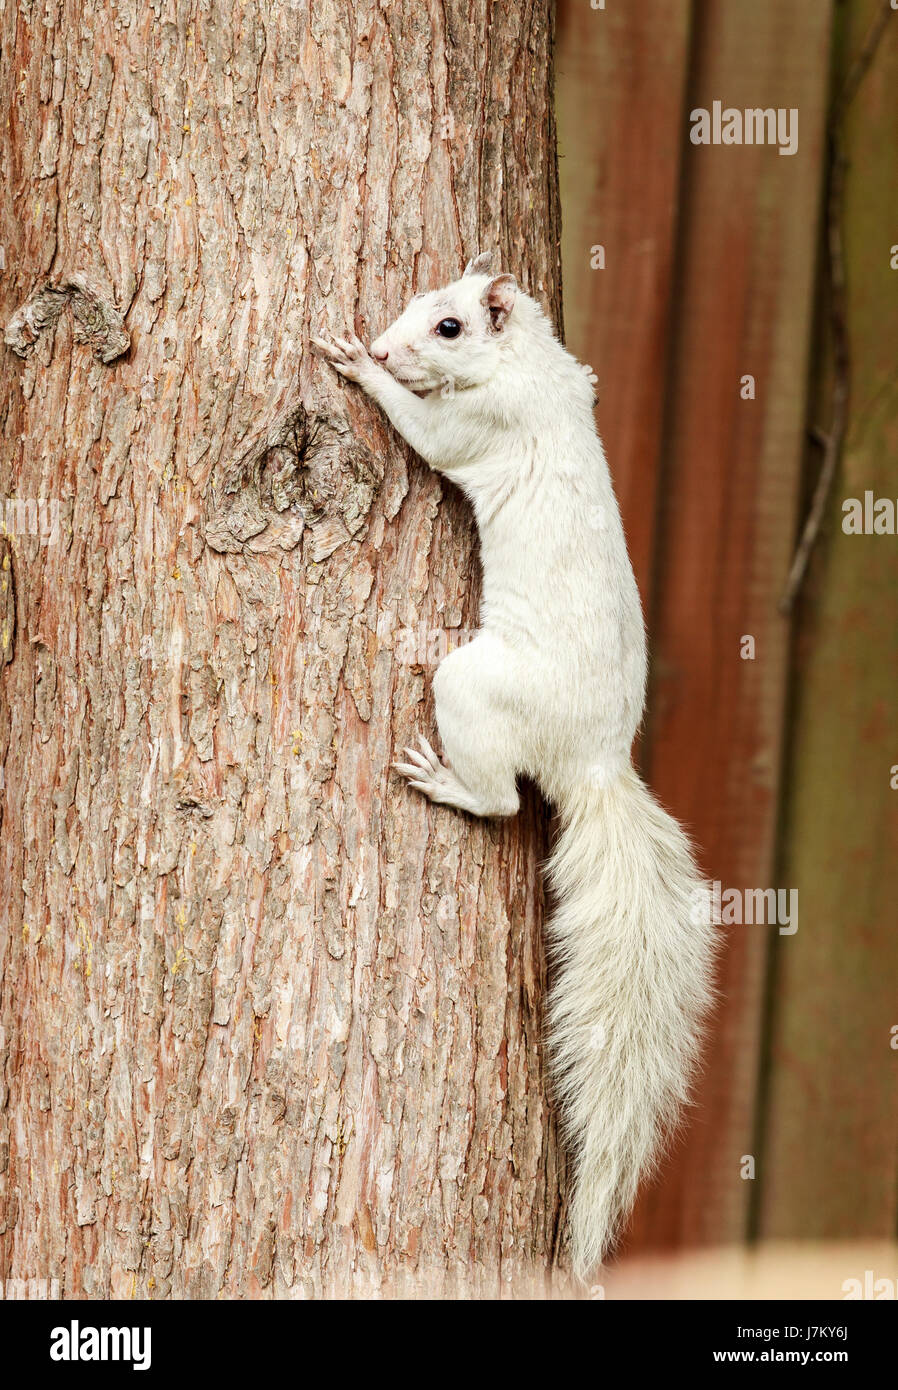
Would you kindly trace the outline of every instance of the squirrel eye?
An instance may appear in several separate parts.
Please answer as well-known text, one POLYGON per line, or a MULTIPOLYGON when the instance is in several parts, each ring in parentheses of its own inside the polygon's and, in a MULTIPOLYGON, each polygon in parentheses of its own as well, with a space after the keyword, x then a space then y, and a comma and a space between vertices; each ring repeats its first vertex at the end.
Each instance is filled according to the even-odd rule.
POLYGON ((460 322, 453 318, 446 318, 439 322, 435 330, 440 336, 450 339, 456 338, 461 332, 462 326, 460 322))

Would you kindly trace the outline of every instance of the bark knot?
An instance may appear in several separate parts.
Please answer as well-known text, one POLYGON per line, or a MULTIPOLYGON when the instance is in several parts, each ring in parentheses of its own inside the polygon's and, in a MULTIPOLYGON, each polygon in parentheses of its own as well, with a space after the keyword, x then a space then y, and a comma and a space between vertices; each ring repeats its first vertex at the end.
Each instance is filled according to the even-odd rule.
POLYGON ((69 303, 75 322, 75 341, 89 343, 96 358, 107 365, 124 353, 130 345, 130 336, 124 326, 122 317, 110 299, 90 277, 80 271, 67 276, 41 282, 8 322, 3 341, 22 359, 28 356, 44 331, 55 327, 65 305, 69 303))
POLYGON ((320 562, 363 527, 383 475, 383 465, 366 445, 356 438, 346 423, 322 413, 311 413, 300 403, 259 431, 241 455, 211 485, 205 520, 205 538, 211 549, 225 553, 291 550, 297 546, 308 526, 311 536, 310 559, 320 562))

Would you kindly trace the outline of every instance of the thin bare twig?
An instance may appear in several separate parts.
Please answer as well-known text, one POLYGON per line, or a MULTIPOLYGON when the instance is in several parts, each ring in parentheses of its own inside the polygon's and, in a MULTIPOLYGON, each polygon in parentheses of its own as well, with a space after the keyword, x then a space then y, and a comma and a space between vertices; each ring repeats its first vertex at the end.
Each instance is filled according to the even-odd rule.
POLYGON ((830 320, 833 348, 833 378, 828 432, 816 431, 823 445, 823 460, 811 503, 779 606, 781 613, 789 614, 801 587, 826 509, 832 485, 840 460, 849 416, 851 365, 847 319, 845 266, 842 233, 845 176, 848 164, 842 121, 872 62, 890 17, 895 14, 890 0, 884 0, 833 104, 828 123, 828 190, 826 204, 827 277, 830 295, 830 320))

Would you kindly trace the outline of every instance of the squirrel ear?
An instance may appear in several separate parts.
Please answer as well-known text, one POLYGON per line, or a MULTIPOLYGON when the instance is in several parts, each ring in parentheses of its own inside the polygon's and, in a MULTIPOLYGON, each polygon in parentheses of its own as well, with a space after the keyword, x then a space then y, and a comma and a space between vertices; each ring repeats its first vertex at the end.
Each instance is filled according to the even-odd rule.
POLYGON ((463 273, 466 276, 476 274, 486 274, 490 272, 493 256, 492 251, 485 251, 480 253, 468 262, 463 273))
POLYGON ((492 329, 497 332, 501 330, 514 306, 517 290, 516 278, 509 274, 502 274, 492 279, 481 296, 481 302, 489 313, 492 329))

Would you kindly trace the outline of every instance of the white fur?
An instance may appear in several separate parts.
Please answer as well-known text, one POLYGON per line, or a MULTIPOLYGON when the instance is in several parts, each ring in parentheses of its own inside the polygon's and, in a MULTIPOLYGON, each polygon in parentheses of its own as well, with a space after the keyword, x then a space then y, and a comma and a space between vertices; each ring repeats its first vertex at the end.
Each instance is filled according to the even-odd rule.
POLYGON ((513 815, 519 807, 516 777, 527 773, 557 807, 562 825, 549 867, 557 905, 548 930, 557 972, 549 1009, 551 1053, 565 1132, 576 1162, 571 1221, 574 1265, 583 1274, 603 1258, 685 1097, 697 1050, 700 1021, 709 1004, 713 935, 688 841, 675 821, 658 805, 630 765, 631 746, 644 705, 646 654, 641 608, 617 506, 593 415, 589 374, 559 343, 539 306, 505 277, 491 278, 481 256, 459 281, 414 300, 371 348, 381 366, 356 338, 314 345, 346 376, 361 383, 419 455, 461 487, 473 503, 481 540, 484 594, 478 637, 442 660, 434 679, 436 716, 448 767, 425 742, 397 767, 430 799, 482 816, 513 815), (457 339, 444 340, 434 330, 448 316, 464 325, 457 339))

